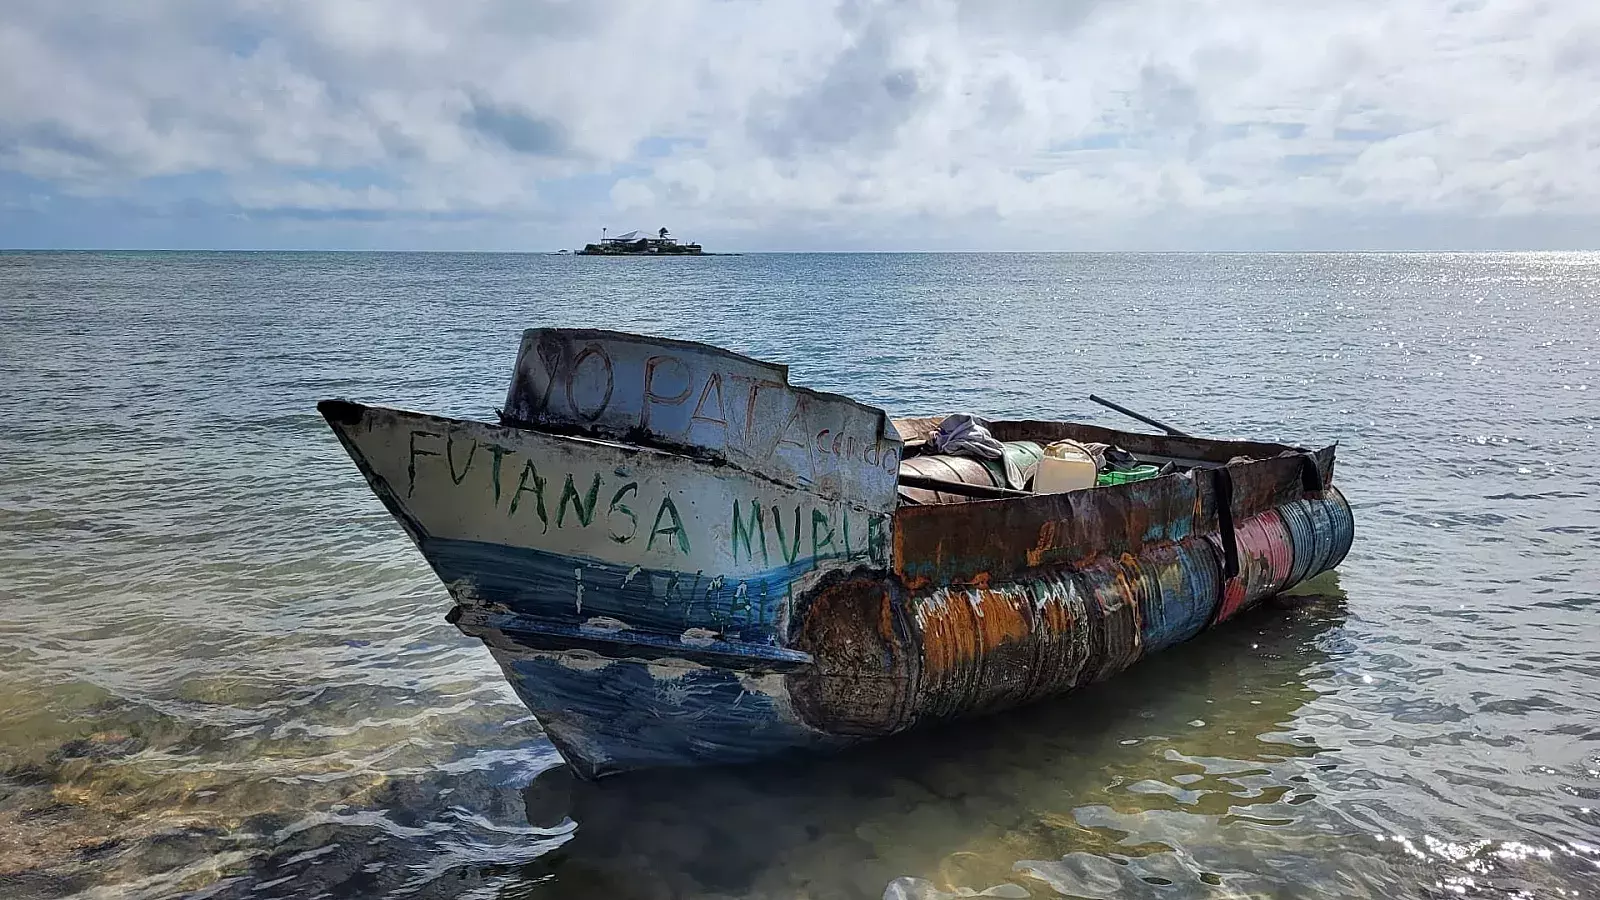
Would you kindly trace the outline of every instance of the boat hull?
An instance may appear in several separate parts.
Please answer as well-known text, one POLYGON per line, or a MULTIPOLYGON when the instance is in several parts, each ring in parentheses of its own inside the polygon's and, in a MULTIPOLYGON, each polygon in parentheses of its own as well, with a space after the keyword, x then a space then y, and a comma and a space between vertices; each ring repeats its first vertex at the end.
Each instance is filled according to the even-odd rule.
POLYGON ((923 724, 993 712, 1061 694, 1109 678, 1146 657, 1191 639, 1278 593, 1317 576, 1348 549, 1354 521, 1341 495, 1331 490, 1321 499, 1298 501, 1337 526, 1296 546, 1288 533, 1267 531, 1253 520, 1238 528, 1244 554, 1239 575, 1227 578, 1219 542, 1206 535, 1154 546, 1141 555, 1079 567, 1054 566, 1022 579, 982 587, 942 587, 909 592, 893 575, 865 576, 825 587, 799 612, 793 642, 806 657, 754 659, 740 652, 683 654, 599 643, 578 649, 579 635, 564 639, 520 631, 516 619, 455 611, 456 625, 484 642, 509 682, 574 769, 588 779, 633 769, 749 762, 790 750, 832 750, 923 724), (1298 568, 1293 581, 1276 573, 1298 568))
POLYGON ((623 647, 612 655, 549 644, 511 629, 470 624, 463 631, 481 638, 511 685, 565 759, 580 776, 591 779, 634 769, 751 762, 789 750, 838 748, 851 742, 851 738, 829 734, 805 723, 793 709, 785 676, 762 666, 746 666, 731 658, 715 666, 680 656, 640 656, 623 647))
POLYGON ((1181 457, 1193 464, 1178 473, 1125 485, 932 506, 901 505, 894 478, 913 419, 890 426, 882 413, 840 397, 789 388, 785 370, 711 348, 588 331, 527 333, 507 406, 510 425, 444 418, 334 399, 318 407, 372 488, 456 601, 449 618, 463 633, 479 638, 565 759, 586 779, 641 768, 747 762, 791 750, 834 749, 932 722, 982 714, 1060 694, 1112 675, 1336 566, 1351 548, 1352 510, 1331 482, 1334 451, 1118 433, 1061 423, 993 423, 1001 440, 1107 440, 1148 458, 1181 457))

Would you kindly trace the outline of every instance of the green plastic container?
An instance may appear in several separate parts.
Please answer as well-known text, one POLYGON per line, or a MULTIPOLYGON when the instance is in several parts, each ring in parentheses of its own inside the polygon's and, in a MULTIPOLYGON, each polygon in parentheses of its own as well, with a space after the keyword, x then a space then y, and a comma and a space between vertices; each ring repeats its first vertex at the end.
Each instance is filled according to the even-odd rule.
POLYGON ((1126 472, 1118 472, 1114 471, 1100 473, 1097 477, 1097 485, 1101 486, 1123 484, 1155 478, 1159 471, 1159 467, 1152 465, 1142 465, 1126 472))

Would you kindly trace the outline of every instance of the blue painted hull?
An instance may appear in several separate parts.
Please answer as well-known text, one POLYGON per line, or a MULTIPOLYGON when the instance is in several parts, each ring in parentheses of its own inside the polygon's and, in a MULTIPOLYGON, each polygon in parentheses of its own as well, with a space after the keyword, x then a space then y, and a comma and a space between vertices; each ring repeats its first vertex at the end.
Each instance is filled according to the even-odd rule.
POLYGON ((790 601, 789 588, 806 571, 811 561, 754 573, 735 581, 708 577, 702 573, 619 565, 591 558, 480 542, 428 538, 419 541, 420 549, 445 584, 462 584, 474 605, 490 605, 545 627, 575 628, 597 620, 627 622, 629 630, 640 634, 673 636, 692 629, 713 632, 726 642, 778 649, 778 634, 790 601))
POLYGON ((587 779, 640 768, 747 762, 790 749, 834 749, 852 741, 803 723, 790 703, 785 674, 813 663, 809 654, 779 646, 776 637, 787 608, 786 586, 796 574, 781 568, 738 585, 714 584, 696 573, 641 571, 523 548, 424 539, 419 545, 444 582, 472 607, 459 607, 451 616, 464 633, 483 639, 511 685, 571 766, 587 779), (581 599, 575 571, 583 571, 581 599))
POLYGON ((502 638, 485 641, 511 684, 565 758, 583 777, 592 778, 634 769, 748 762, 792 749, 831 749, 850 743, 851 739, 824 733, 799 721, 788 704, 783 677, 662 660, 616 659, 567 651, 535 650, 502 638))

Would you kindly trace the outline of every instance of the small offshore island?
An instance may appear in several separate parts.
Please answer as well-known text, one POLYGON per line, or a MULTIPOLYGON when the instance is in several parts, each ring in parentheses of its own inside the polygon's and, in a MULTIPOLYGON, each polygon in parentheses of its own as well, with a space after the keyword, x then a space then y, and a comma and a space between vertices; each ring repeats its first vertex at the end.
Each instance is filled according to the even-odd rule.
POLYGON ((628 255, 637 256, 660 255, 706 255, 698 243, 679 243, 669 235, 668 229, 662 227, 656 237, 650 237, 647 233, 635 230, 616 237, 603 237, 601 243, 589 243, 581 250, 577 251, 577 255, 628 255))

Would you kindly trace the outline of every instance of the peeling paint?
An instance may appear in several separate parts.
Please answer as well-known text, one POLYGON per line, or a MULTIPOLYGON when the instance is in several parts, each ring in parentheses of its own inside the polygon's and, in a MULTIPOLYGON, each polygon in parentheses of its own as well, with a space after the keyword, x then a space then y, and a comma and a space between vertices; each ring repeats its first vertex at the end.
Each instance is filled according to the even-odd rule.
POLYGON ((613 664, 613 660, 588 651, 580 650, 571 650, 556 654, 549 654, 548 657, 557 661, 562 667, 578 671, 595 671, 602 670, 613 664))
POLYGON ((602 616, 590 617, 583 625, 588 628, 612 631, 625 631, 632 627, 627 623, 615 618, 602 616))
POLYGON ((703 628, 691 628, 685 630, 680 637, 681 642, 688 646, 706 646, 716 640, 717 634, 710 630, 703 628))
POLYGON ((679 659, 668 659, 647 662, 639 661, 644 665, 651 678, 657 681, 668 681, 678 679, 694 671, 708 668, 703 665, 689 660, 679 659))

